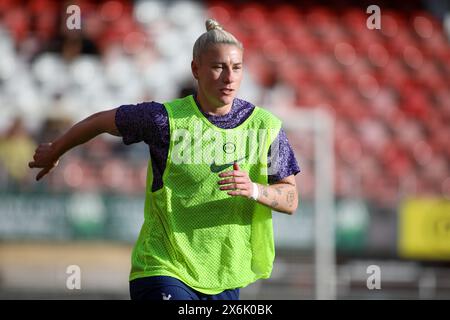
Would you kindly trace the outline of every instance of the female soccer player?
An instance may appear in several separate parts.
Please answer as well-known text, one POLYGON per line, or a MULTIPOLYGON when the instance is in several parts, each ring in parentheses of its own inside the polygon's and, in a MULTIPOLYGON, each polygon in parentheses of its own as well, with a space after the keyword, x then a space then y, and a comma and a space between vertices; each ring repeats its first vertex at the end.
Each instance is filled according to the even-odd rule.
POLYGON ((191 70, 199 85, 196 94, 164 103, 148 102, 135 105, 127 105, 94 114, 76 124, 63 135, 52 142, 39 145, 29 168, 43 168, 36 176, 38 181, 54 168, 64 153, 104 132, 121 137, 126 145, 143 141, 149 145, 150 155, 145 203, 145 220, 132 254, 132 268, 130 274, 130 294, 132 299, 182 300, 239 299, 239 289, 259 279, 270 277, 275 256, 272 223, 272 210, 292 214, 297 210, 298 196, 294 177, 300 170, 279 119, 268 111, 235 97, 243 75, 243 46, 233 35, 225 31, 215 20, 209 19, 206 23, 207 32, 201 35, 194 44, 191 70))

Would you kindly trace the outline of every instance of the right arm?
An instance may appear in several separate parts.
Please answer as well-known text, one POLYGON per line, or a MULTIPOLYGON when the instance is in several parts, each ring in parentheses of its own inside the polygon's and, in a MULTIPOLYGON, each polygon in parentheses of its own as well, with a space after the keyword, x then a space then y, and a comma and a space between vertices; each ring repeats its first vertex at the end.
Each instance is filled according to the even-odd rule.
POLYGON ((115 119, 117 108, 111 110, 103 111, 94 114, 72 126, 67 132, 52 142, 40 144, 36 150, 33 159, 34 161, 29 162, 29 168, 43 168, 36 177, 36 180, 39 180, 54 168, 58 163, 60 157, 69 150, 92 139, 98 135, 105 132, 115 136, 121 136, 116 126, 115 119))

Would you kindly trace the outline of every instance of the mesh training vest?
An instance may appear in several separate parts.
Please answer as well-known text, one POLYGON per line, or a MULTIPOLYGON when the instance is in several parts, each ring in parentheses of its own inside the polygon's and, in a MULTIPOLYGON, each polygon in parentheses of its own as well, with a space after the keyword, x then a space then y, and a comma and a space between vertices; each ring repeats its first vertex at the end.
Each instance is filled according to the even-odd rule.
POLYGON ((222 129, 212 124, 200 111, 191 95, 164 104, 169 116, 170 136, 170 144, 166 166, 163 176, 163 187, 155 192, 151 191, 153 179, 151 160, 149 160, 144 215, 145 219, 132 254, 132 267, 129 280, 150 276, 173 276, 198 291, 207 294, 217 294, 225 290, 243 287, 261 278, 268 278, 271 273, 275 254, 273 238, 272 213, 270 208, 244 196, 229 196, 226 190, 220 190, 218 182, 221 178, 218 173, 233 170, 232 161, 238 160, 240 168, 248 173, 251 180, 264 185, 268 185, 268 150, 281 128, 281 121, 268 111, 256 106, 251 115, 240 125, 232 129, 222 129))

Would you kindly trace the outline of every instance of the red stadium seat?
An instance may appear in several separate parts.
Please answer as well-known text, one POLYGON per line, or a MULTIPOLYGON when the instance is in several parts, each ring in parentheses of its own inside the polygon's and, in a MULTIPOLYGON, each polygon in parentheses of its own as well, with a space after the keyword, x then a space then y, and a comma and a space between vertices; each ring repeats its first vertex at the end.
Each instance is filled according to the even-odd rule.
POLYGON ((270 18, 273 22, 273 26, 285 35, 297 29, 302 27, 303 20, 302 22, 303 17, 302 16, 294 5, 287 4, 283 4, 276 7, 271 14, 270 18))
POLYGON ((0 0, 0 13, 5 13, 11 11, 16 5, 14 0, 0 0))
POLYGON ((245 4, 240 7, 238 11, 238 17, 237 21, 239 21, 242 28, 248 30, 255 31, 260 28, 271 23, 269 21, 267 18, 267 12, 265 7, 256 3, 248 3, 250 4, 245 4))
POLYGON ((215 2, 213 3, 207 8, 206 15, 211 18, 215 19, 225 26, 228 26, 229 23, 233 23, 233 19, 232 19, 234 12, 234 11, 233 7, 229 4, 221 1, 222 2, 215 2))
MULTIPOLYGON (((206 2, 206 15, 217 19, 229 31, 244 43, 246 66, 259 86, 268 90, 279 82, 295 90, 297 106, 328 109, 336 119, 336 125, 348 128, 337 130, 337 193, 351 192, 346 188, 352 154, 348 150, 360 148, 361 164, 356 164, 369 169, 361 170, 364 196, 378 200, 393 201, 399 178, 415 173, 423 191, 436 189, 435 177, 428 172, 414 172, 417 161, 414 146, 405 142, 405 137, 395 128, 410 128, 403 124, 411 120, 422 133, 433 154, 448 162, 450 155, 448 144, 450 113, 449 75, 450 71, 450 45, 439 20, 410 2, 399 3, 382 9, 382 30, 369 30, 366 25, 367 13, 351 1, 328 0, 321 6, 312 0, 299 2, 251 1, 235 1, 215 0, 206 2)), ((83 15, 83 35, 100 47, 101 59, 115 44, 127 53, 126 47, 138 52, 147 38, 152 38, 153 27, 157 32, 173 26, 156 27, 149 25, 141 28, 132 13, 134 2, 82 0, 76 2, 81 8, 83 15)), ((25 40, 29 37, 41 44, 53 39, 60 31, 58 12, 63 14, 65 2, 53 0, 19 1, 0 0, 0 19, 14 39, 16 46, 29 45, 25 40)), ((80 165, 84 177, 81 184, 88 183, 91 169, 80 165)), ((162 60, 155 52, 150 64, 160 64, 162 60)))
POLYGON ((28 35, 30 27, 30 14, 25 8, 17 6, 17 7, 12 8, 4 18, 4 23, 7 29, 9 29, 13 36, 16 42, 20 42, 24 40, 28 35))

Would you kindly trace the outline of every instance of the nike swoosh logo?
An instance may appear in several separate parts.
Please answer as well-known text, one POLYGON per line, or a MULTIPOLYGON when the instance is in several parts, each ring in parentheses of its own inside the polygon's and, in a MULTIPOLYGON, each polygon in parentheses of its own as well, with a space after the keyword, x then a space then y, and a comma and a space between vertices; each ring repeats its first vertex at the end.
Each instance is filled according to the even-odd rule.
POLYGON ((232 162, 220 165, 215 164, 214 160, 213 162, 210 166, 210 171, 216 173, 222 171, 227 168, 233 165, 235 161, 236 162, 237 162, 246 158, 246 156, 243 157, 232 162))

